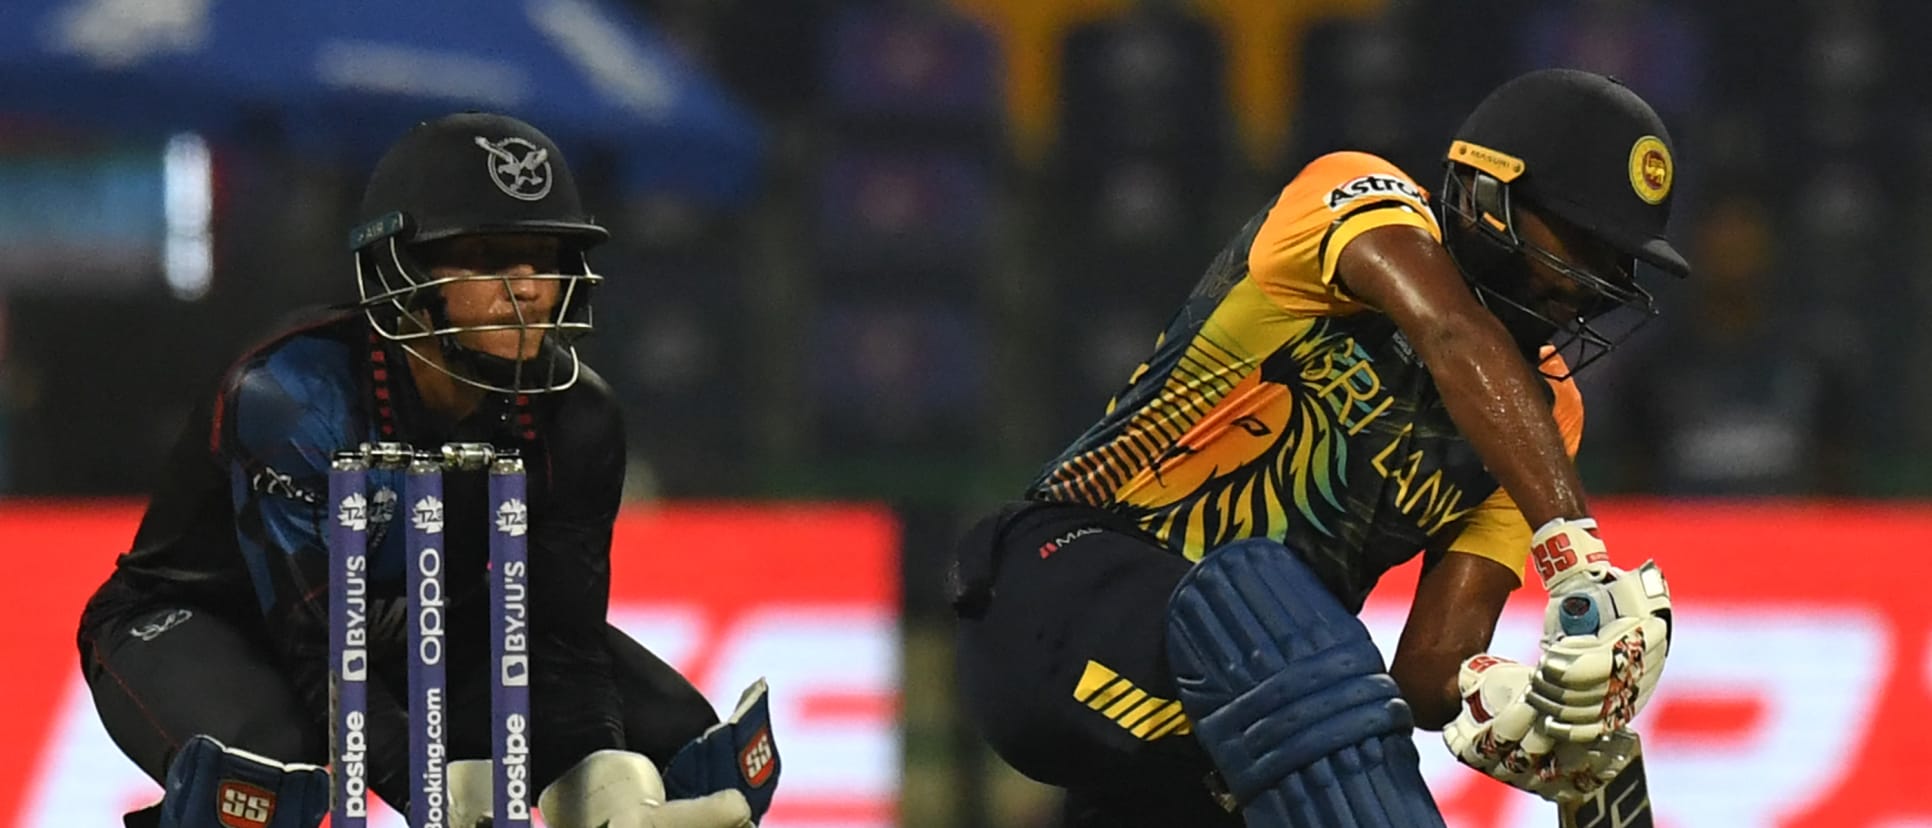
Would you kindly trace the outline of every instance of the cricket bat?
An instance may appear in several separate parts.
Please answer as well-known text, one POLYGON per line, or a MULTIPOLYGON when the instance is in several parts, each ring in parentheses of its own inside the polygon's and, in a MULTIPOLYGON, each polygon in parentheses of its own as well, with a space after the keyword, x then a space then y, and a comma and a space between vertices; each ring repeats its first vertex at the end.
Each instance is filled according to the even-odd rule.
POLYGON ((1653 828, 1653 819, 1639 738, 1633 748, 1633 757, 1619 774, 1584 800, 1560 807, 1560 828, 1653 828))
MULTIPOLYGON (((1639 736, 1632 731, 1632 759, 1617 776, 1579 802, 1559 806, 1560 828, 1653 828, 1653 819, 1639 736)), ((1599 626, 1599 610, 1593 596, 1587 593, 1577 593, 1566 597, 1560 606, 1559 619, 1565 634, 1594 633, 1599 626)))

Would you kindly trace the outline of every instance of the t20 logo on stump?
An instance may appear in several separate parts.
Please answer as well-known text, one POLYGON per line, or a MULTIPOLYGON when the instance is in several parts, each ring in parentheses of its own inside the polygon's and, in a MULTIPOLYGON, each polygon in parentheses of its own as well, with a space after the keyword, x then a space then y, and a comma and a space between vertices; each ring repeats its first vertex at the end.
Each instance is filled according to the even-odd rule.
POLYGON ((225 779, 217 788, 217 816, 220 824, 229 828, 265 828, 274 814, 276 795, 258 786, 225 779))

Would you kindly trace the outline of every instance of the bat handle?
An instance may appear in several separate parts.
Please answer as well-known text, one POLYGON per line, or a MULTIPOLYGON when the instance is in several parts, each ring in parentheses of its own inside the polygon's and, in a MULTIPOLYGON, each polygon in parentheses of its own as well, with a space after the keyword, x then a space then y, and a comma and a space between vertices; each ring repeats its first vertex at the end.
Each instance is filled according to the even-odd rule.
POLYGON ((1588 592, 1573 592, 1562 597, 1557 605, 1560 627, 1566 635, 1589 635, 1597 632, 1601 623, 1599 605, 1596 596, 1588 592))

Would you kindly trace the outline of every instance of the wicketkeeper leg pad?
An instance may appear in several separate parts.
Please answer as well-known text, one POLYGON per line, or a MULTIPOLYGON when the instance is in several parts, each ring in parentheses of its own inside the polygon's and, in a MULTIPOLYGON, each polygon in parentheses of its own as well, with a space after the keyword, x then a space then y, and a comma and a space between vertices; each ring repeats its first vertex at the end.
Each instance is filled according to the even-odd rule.
POLYGON ((673 799, 698 798, 721 790, 736 789, 743 793, 755 818, 760 818, 769 809, 781 769, 780 759, 772 734, 766 681, 761 678, 743 692, 732 714, 723 722, 710 728, 675 754, 663 773, 666 790, 673 799))
POLYGON ((1209 553, 1178 585, 1168 605, 1167 654, 1196 736, 1220 772, 1248 825, 1254 828, 1367 828, 1374 826, 1440 826, 1444 823, 1422 778, 1412 737, 1413 717, 1364 626, 1323 587, 1312 570, 1283 545, 1261 538, 1230 543, 1209 553))
POLYGON ((330 786, 327 771, 316 765, 281 762, 228 746, 213 738, 198 734, 182 746, 173 759, 166 776, 159 828, 229 828, 241 825, 268 828, 316 828, 321 822, 329 807, 330 786))

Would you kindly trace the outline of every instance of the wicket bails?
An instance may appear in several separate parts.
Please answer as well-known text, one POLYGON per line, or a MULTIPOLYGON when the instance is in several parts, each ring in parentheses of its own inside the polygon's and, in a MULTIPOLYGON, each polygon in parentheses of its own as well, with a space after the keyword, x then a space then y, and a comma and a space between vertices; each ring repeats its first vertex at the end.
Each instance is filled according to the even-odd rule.
POLYGON ((446 612, 443 472, 489 470, 488 503, 492 673, 491 705, 495 824, 505 828, 530 825, 527 598, 526 485, 520 458, 482 444, 449 444, 434 452, 417 451, 398 443, 379 443, 336 454, 328 482, 333 513, 329 531, 331 670, 332 825, 347 828, 366 826, 367 788, 369 633, 369 530, 391 518, 397 498, 386 486, 368 492, 370 470, 403 471, 404 503, 409 505, 405 538, 408 635, 407 677, 411 784, 409 825, 422 828, 448 825, 447 760, 448 695, 445 661, 446 612))

